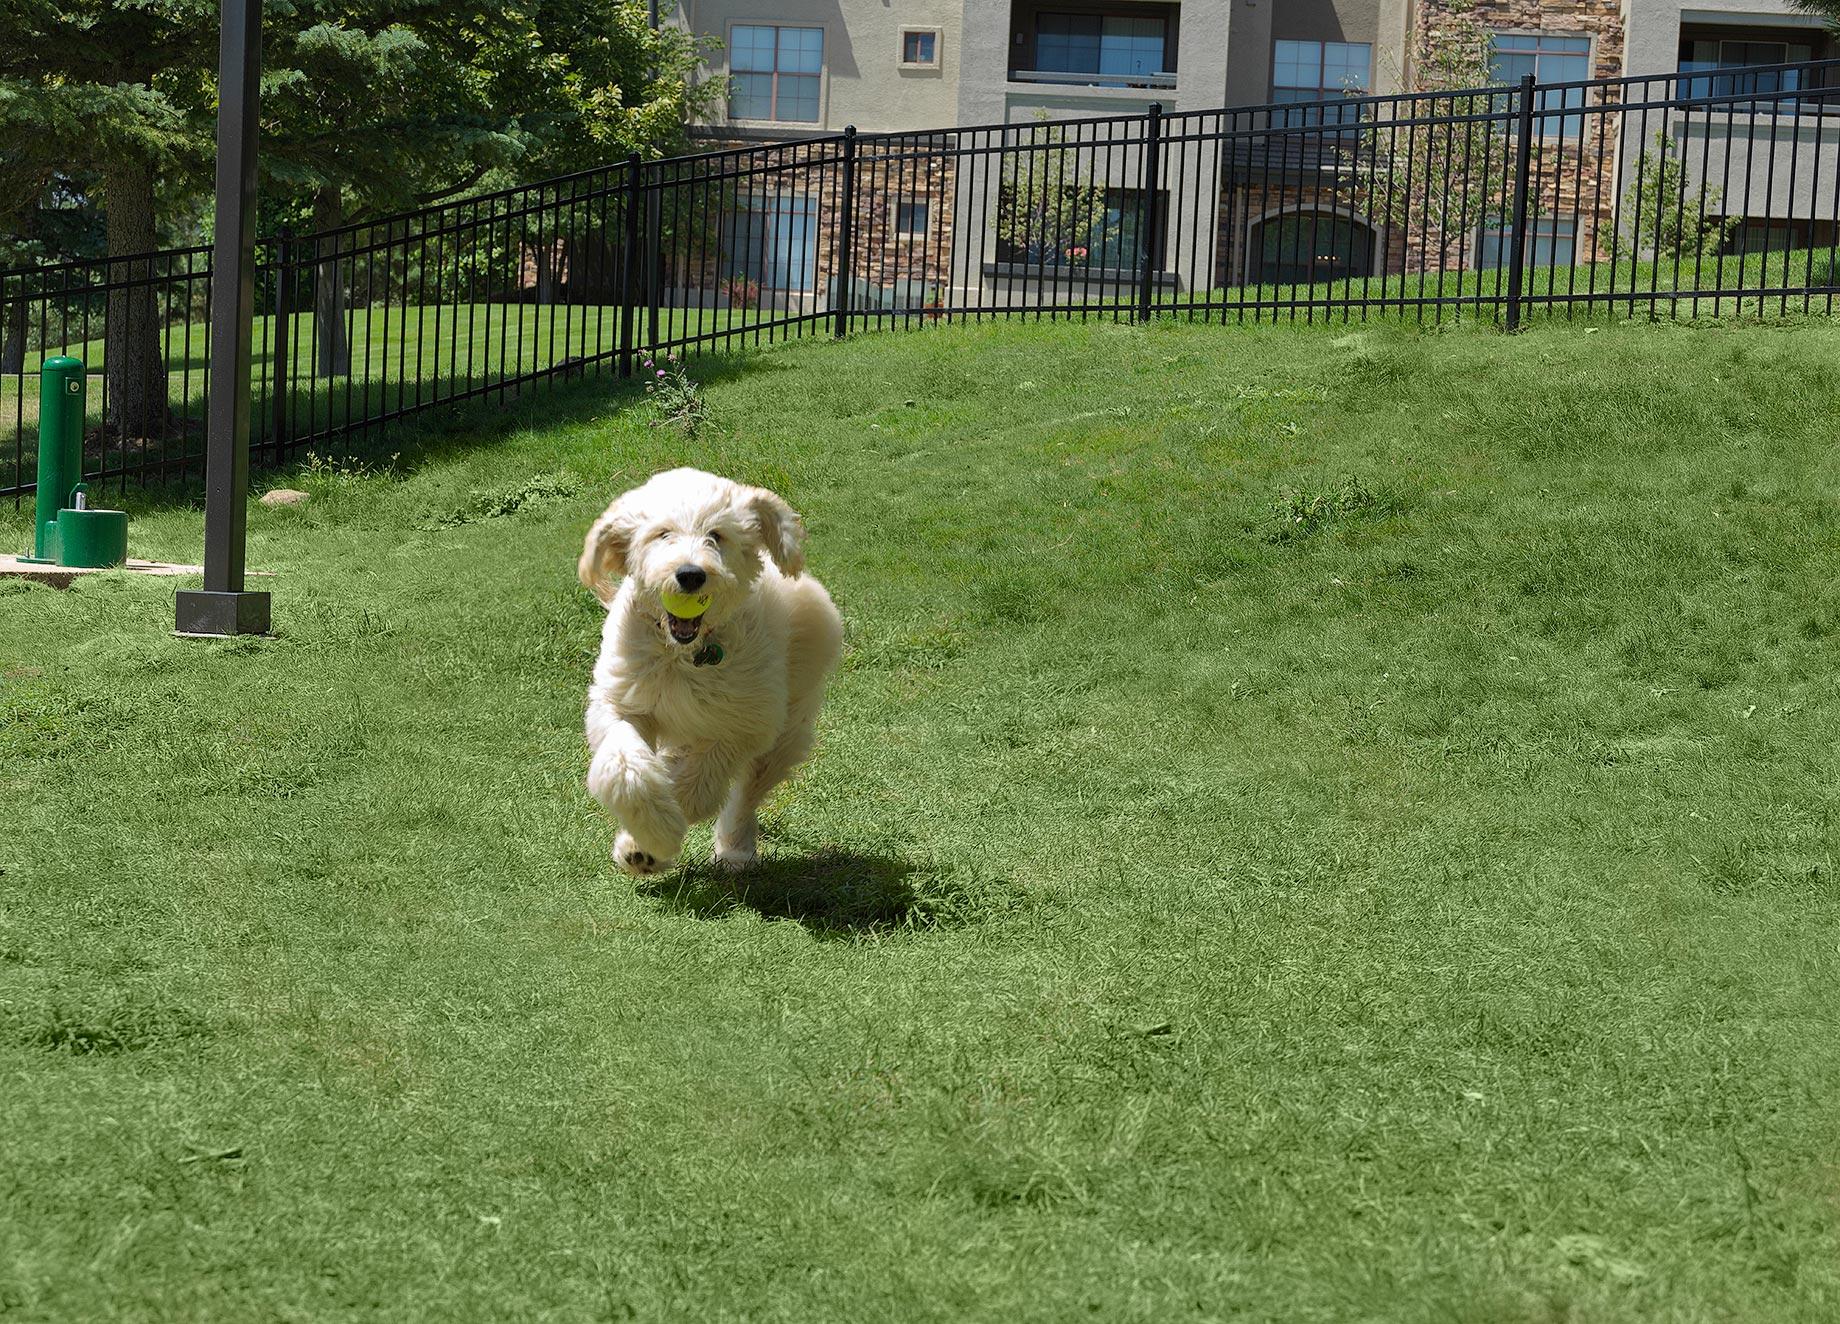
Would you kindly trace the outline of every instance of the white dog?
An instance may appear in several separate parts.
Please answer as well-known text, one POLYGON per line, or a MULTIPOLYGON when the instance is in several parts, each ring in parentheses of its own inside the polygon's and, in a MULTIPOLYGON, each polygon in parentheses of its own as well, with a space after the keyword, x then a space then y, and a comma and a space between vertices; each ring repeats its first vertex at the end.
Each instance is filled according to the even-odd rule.
POLYGON ((823 586, 803 573, 804 525, 779 495, 682 467, 656 476, 613 502, 586 534, 579 577, 609 608, 586 711, 586 733, 592 756, 587 789, 621 825, 612 854, 626 872, 643 876, 670 868, 681 852, 688 824, 720 814, 714 832, 714 860, 731 869, 743 869, 757 857, 757 806, 810 752, 824 683, 841 656, 841 617, 823 586), (710 595, 708 610, 694 620, 666 611, 662 594, 710 595))

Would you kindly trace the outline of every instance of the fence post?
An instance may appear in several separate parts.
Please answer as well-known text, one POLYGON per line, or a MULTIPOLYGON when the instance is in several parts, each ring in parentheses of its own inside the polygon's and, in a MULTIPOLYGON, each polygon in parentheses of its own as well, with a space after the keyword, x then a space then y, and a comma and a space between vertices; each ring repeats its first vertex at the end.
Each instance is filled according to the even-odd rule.
POLYGON ((635 282, 639 232, 642 221, 642 161, 637 152, 629 155, 627 163, 628 173, 626 207, 619 274, 620 283, 619 342, 619 377, 630 378, 633 372, 633 344, 636 315, 635 282))
POLYGON ((273 360, 270 379, 271 428, 276 462, 285 459, 287 441, 287 405, 291 382, 291 339, 293 234, 289 227, 281 226, 276 233, 277 253, 276 286, 274 303, 273 360))
POLYGON ((1519 90, 1520 99, 1518 119, 1515 188, 1511 225, 1506 318, 1506 330, 1511 333, 1517 331, 1521 325, 1529 201, 1535 91, 1535 75, 1527 74, 1522 77, 1519 90))
POLYGON ((260 99, 262 8, 260 0, 226 0, 220 12, 214 240, 210 272, 209 384, 207 410, 203 589, 179 589, 175 601, 175 626, 180 634, 214 636, 270 633, 270 593, 246 590, 245 560, 251 409, 250 384, 255 297, 254 227, 257 199, 257 145, 260 99))
POLYGON ((657 179, 654 185, 643 190, 645 219, 642 231, 644 239, 644 261, 647 317, 647 333, 644 346, 654 354, 658 351, 661 339, 660 316, 663 299, 664 258, 662 244, 663 216, 663 191, 666 177, 665 162, 660 160, 657 169, 657 179))
POLYGON ((1140 219, 1138 228, 1140 272, 1136 314, 1136 321, 1146 322, 1150 319, 1153 299, 1153 256, 1157 247, 1154 229, 1157 217, 1156 198, 1160 180, 1160 149, 1163 109, 1161 102, 1151 103, 1148 111, 1141 181, 1140 219))
POLYGON ((834 332, 835 338, 843 338, 847 333, 851 304, 851 283, 853 268, 856 151, 857 129, 852 123, 844 129, 841 184, 842 210, 839 246, 838 270, 832 275, 836 306, 834 332))

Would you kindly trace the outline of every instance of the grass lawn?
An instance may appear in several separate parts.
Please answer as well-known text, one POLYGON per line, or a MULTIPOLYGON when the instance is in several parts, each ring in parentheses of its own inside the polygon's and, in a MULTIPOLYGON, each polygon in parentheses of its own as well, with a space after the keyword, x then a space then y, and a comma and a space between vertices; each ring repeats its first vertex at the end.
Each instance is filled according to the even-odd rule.
MULTIPOLYGON (((1834 287, 1834 250, 1825 247, 1738 255, 1614 261, 1528 268, 1523 275, 1526 319, 1605 320, 1640 318, 1765 318, 1833 311, 1833 294, 1757 294, 1753 291, 1834 287)), ((1253 284, 1232 288, 1159 294, 1158 304, 1182 314, 1267 320, 1409 319, 1439 322, 1477 317, 1492 322, 1502 319, 1508 275, 1505 269, 1438 270, 1434 269, 1392 276, 1380 275, 1293 285, 1253 284), (1276 311, 1257 308, 1259 304, 1277 305, 1276 311), (1458 301, 1438 306, 1435 299, 1458 301)))
MULTIPOLYGON (((372 414, 560 364, 571 357, 613 355, 619 347, 619 308, 601 305, 475 303, 377 306, 354 310, 346 319, 352 372, 330 379, 313 377, 315 316, 306 310, 289 319, 291 379, 297 399, 290 416, 294 433, 305 433, 352 414, 372 414)), ((19 374, 0 375, 0 451, 10 451, 15 432, 28 450, 34 445, 38 411, 38 374, 46 354, 70 354, 83 360, 90 373, 87 422, 92 430, 102 426, 102 376, 106 367, 105 341, 98 336, 27 353, 19 374)), ((209 326, 196 322, 176 322, 162 330, 160 345, 168 370, 168 397, 175 412, 203 419, 209 326)), ((783 315, 746 310, 669 308, 659 310, 660 338, 684 338, 733 331, 737 340, 776 342, 788 336, 785 327, 753 332, 754 323, 783 315)), ((266 397, 276 353, 273 316, 254 319, 252 377, 258 402, 266 397)), ((635 334, 643 337, 647 327, 642 315, 635 334)))
MULTIPOLYGON (((1840 1316, 1840 887, 1837 883, 1840 327, 1543 326, 1523 334, 1093 324, 955 328, 792 347, 739 362, 710 385, 715 430, 688 443, 597 382, 525 403, 508 431, 423 431, 391 471, 293 473, 310 506, 251 510, 251 564, 273 569, 277 639, 214 644, 171 639, 172 585, 101 578, 64 593, 0 582, 0 1315, 16 1320, 945 1320, 1828 1321, 1840 1316), (776 486, 801 509, 851 635, 813 765, 770 804, 764 867, 735 885, 698 866, 636 886, 609 863, 611 830, 585 795, 580 713, 599 615, 573 577, 582 529, 614 490, 679 460, 776 486)), ((195 556, 201 521, 177 501, 136 510, 137 555, 195 556)))

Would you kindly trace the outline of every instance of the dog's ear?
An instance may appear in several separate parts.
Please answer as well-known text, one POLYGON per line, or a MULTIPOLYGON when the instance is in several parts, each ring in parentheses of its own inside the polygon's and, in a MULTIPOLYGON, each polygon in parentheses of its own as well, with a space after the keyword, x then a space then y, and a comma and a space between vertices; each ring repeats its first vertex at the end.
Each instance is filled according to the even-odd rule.
POLYGON ((742 502, 758 526, 762 548, 785 575, 795 577, 803 571, 805 563, 804 548, 806 533, 802 520, 781 497, 766 489, 747 488, 742 502))
POLYGON ((626 499, 623 495, 614 501, 596 520, 587 533, 578 566, 579 579, 604 603, 611 601, 613 594, 612 580, 624 576, 632 538, 638 525, 626 499))

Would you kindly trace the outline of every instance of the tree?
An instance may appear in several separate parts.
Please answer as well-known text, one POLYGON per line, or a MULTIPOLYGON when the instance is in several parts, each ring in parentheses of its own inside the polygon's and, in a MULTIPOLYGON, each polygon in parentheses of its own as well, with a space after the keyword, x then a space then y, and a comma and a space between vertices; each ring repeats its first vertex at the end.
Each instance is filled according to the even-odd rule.
POLYGON ((1622 201, 1623 226, 1612 236, 1613 258, 1649 256, 1658 261, 1715 256, 1741 218, 1721 216, 1722 189, 1711 185, 1690 186, 1679 146, 1664 132, 1656 133, 1652 147, 1642 150, 1622 201))
MULTIPOLYGON (((675 27, 652 32, 643 0, 543 0, 531 6, 500 8, 469 0, 268 0, 265 17, 264 208, 270 218, 291 213, 315 230, 459 194, 475 187, 619 159, 634 150, 654 157, 682 143, 686 119, 721 91, 690 80, 702 48, 675 27)), ((130 260, 174 236, 173 220, 206 191, 213 129, 218 0, 0 0, 0 185, 12 200, 43 191, 49 172, 75 182, 83 201, 105 217, 111 281, 127 283, 110 299, 104 334, 111 416, 131 436, 157 431, 165 416, 165 376, 150 264, 130 260)), ((324 326, 340 333, 321 337, 321 371, 344 371, 342 284, 330 250, 317 265, 316 298, 324 326)), ((0 209, 0 230, 17 241, 26 233, 25 211, 0 209)))
MULTIPOLYGON (((1060 128, 1039 122, 1028 127, 1020 149, 1004 153, 997 203, 997 239, 1008 257, 1051 267, 1087 264, 1095 248, 1105 251, 1111 237, 1105 187, 1092 182, 1079 159, 1079 151, 1064 147, 1060 128)), ((1046 120, 1045 112, 1037 114, 1037 121, 1046 120)))
MULTIPOLYGON (((379 18, 381 11, 365 14, 348 5, 307 6, 298 12, 309 23, 279 34, 265 90, 262 152, 269 195, 305 214, 310 230, 321 235, 342 225, 352 211, 379 212, 412 207, 430 193, 515 161, 524 149, 519 137, 487 101, 477 80, 411 28, 396 23, 371 30, 346 24, 379 18)), ((334 239, 321 238, 314 267, 315 373, 322 377, 349 373, 343 283, 334 239)))
POLYGON ((525 181, 592 167, 637 152, 653 160, 683 146, 690 119, 719 104, 725 91, 719 81, 694 79, 709 43, 671 25, 651 28, 647 0, 547 0, 534 5, 465 12, 436 0, 410 0, 402 7, 416 12, 412 25, 435 47, 478 79, 485 101, 501 113, 525 147, 517 169, 525 181))
MULTIPOLYGON (((274 191, 291 200, 313 232, 322 234, 349 221, 419 206, 493 182, 508 184, 618 160, 633 151, 656 157, 684 142, 686 121, 720 91, 689 81, 703 47, 675 27, 652 31, 640 0, 554 0, 534 7, 489 10, 447 0, 301 0, 291 27, 276 40, 265 107, 264 150, 274 191)), ((315 259, 316 373, 333 376, 350 370, 337 242, 322 239, 315 259)), ((567 258, 540 253, 540 274, 567 258)))
MULTIPOLYGON (((32 140, 28 138, 12 151, 0 155, 0 272, 38 260, 44 251, 37 237, 39 209, 54 176, 54 168, 46 154, 31 151, 32 140)), ((0 374, 17 373, 24 367, 29 314, 23 278, 15 291, 11 283, 0 289, 0 374)), ((0 89, 0 124, 5 122, 5 91, 0 89)))
POLYGON ((1473 0, 1444 0, 1427 8, 1406 80, 1412 91, 1432 95, 1411 105, 1412 128, 1372 130, 1375 151, 1361 154, 1376 162, 1368 186, 1367 208, 1409 235, 1419 235, 1439 253, 1454 239, 1465 244, 1476 227, 1505 212, 1513 173, 1506 167, 1511 141, 1503 121, 1476 116, 1503 109, 1502 95, 1476 92, 1497 82, 1493 68, 1491 31, 1476 15, 1473 0))
POLYGON ((110 283, 119 286, 108 298, 104 329, 106 375, 111 419, 125 436, 146 436, 163 429, 166 417, 166 381, 152 263, 135 259, 159 247, 158 200, 162 190, 173 196, 197 188, 206 162, 217 20, 215 0, 139 0, 131 6, 108 0, 0 0, 0 21, 9 39, 0 46, 0 175, 47 181, 52 171, 91 173, 105 221, 110 283))

